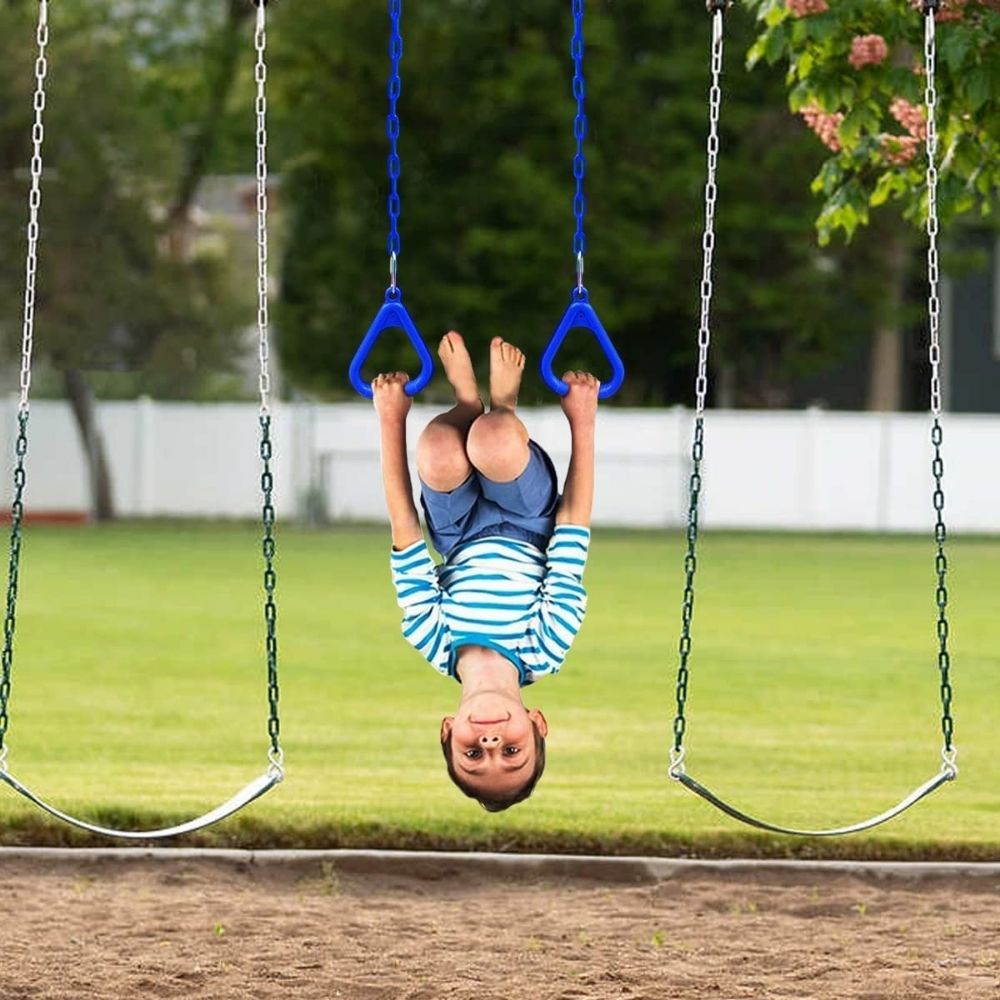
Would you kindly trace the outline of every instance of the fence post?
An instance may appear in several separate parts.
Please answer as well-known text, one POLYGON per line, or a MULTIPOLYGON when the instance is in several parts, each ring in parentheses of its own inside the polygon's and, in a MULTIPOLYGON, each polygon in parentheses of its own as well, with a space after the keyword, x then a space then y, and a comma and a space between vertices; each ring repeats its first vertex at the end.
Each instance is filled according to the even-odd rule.
POLYGON ((151 398, 145 395, 138 398, 135 403, 136 421, 134 462, 135 466, 135 515, 147 517, 153 512, 155 429, 155 407, 151 398))
POLYGON ((797 528, 808 530, 815 530, 819 529, 816 506, 817 486, 817 443, 824 414, 820 407, 812 405, 807 407, 803 416, 802 452, 800 465, 799 488, 800 514, 801 521, 797 528))
POLYGON ((892 412, 885 412, 879 415, 879 432, 875 529, 883 533, 890 528, 891 514, 890 500, 891 486, 891 444, 894 416, 892 412))

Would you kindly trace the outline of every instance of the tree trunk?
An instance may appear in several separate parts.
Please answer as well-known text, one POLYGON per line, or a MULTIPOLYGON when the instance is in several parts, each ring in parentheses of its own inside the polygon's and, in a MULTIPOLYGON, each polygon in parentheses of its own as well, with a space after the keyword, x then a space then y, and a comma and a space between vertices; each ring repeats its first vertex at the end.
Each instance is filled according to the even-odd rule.
POLYGON ((904 362, 902 316, 907 274, 907 242, 897 230, 888 236, 886 247, 886 283, 887 293, 882 314, 873 335, 867 406, 870 411, 897 411, 902 408, 903 362, 904 362))
POLYGON ((102 436, 97 422, 93 395, 84 375, 79 369, 68 368, 63 371, 64 386, 76 420, 87 465, 91 500, 91 510, 93 518, 100 522, 112 521, 115 516, 111 485, 111 478, 102 436))
POLYGON ((245 0, 229 0, 227 17, 210 57, 209 72, 211 76, 208 99, 203 116, 189 147, 184 169, 179 179, 175 197, 168 211, 167 240, 171 259, 187 260, 190 244, 190 212, 196 191, 204 175, 216 144, 227 101, 235 81, 242 48, 241 26, 255 8, 245 0))

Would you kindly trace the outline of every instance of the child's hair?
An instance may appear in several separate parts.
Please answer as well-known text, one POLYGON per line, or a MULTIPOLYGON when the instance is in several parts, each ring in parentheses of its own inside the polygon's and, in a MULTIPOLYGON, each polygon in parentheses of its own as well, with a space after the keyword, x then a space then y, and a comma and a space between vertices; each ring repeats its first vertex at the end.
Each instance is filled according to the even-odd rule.
POLYGON ((523 786, 512 793, 496 797, 484 796, 464 780, 455 769, 452 754, 452 735, 450 731, 442 742, 442 747, 449 776, 455 784, 466 796, 476 799, 485 810, 492 812, 502 811, 528 798, 532 793, 544 770, 545 764, 545 740, 536 723, 532 720, 535 745, 535 764, 533 772, 523 786))

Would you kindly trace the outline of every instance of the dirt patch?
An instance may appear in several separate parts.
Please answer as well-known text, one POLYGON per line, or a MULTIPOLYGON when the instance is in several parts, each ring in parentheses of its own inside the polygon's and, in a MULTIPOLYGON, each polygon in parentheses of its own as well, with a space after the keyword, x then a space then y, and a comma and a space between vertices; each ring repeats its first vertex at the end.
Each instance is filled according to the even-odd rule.
POLYGON ((344 873, 328 862, 258 865, 189 860, 172 862, 68 861, 9 859, 0 862, 3 898, 0 922, 0 998, 28 998, 269 998, 373 1000, 687 1000, 691 998, 959 998, 969 1000, 1000 997, 1000 878, 935 878, 916 881, 794 872, 686 874, 662 882, 616 885, 582 879, 503 878, 444 869, 435 877, 344 873))

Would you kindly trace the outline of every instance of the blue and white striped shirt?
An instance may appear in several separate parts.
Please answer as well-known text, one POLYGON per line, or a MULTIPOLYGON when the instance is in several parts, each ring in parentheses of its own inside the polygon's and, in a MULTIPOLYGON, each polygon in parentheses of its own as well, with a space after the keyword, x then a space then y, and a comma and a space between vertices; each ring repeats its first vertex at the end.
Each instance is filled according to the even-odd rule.
POLYGON ((539 676, 557 673, 582 623, 588 599, 582 581, 590 540, 590 530, 579 526, 556 525, 545 554, 529 542, 503 537, 484 537, 460 547, 442 564, 436 566, 423 540, 391 555, 392 578, 403 614, 403 635, 440 673, 455 677, 456 650, 465 645, 480 645, 497 650, 518 668, 521 685, 532 683, 539 676))

